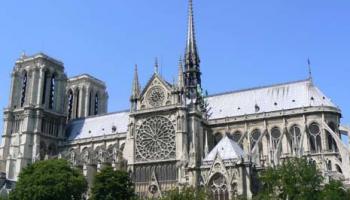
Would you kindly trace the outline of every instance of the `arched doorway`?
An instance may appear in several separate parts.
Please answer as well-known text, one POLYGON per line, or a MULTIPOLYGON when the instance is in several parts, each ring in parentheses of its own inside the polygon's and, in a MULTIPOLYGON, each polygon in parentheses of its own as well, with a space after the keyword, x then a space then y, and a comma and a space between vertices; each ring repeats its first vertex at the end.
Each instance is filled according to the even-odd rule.
POLYGON ((221 174, 220 173, 216 173, 211 179, 209 182, 209 190, 212 194, 213 200, 229 200, 229 190, 226 178, 221 174))

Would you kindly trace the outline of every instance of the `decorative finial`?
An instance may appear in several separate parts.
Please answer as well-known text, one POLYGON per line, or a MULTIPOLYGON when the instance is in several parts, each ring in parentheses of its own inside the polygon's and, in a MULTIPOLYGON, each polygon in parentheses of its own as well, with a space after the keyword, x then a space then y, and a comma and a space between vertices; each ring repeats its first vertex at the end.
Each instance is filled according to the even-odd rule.
POLYGON ((154 73, 157 74, 159 73, 159 66, 158 59, 156 56, 155 60, 154 73))
POLYGON ((178 70, 178 86, 179 88, 183 88, 184 86, 184 78, 183 65, 183 61, 181 55, 179 59, 178 70))
POLYGON ((21 54, 21 57, 19 58, 23 59, 27 58, 25 51, 24 49, 21 54))
POLYGON ((139 81, 138 74, 138 68, 137 64, 135 64, 134 75, 134 77, 132 85, 132 98, 137 98, 139 96, 141 88, 139 81))

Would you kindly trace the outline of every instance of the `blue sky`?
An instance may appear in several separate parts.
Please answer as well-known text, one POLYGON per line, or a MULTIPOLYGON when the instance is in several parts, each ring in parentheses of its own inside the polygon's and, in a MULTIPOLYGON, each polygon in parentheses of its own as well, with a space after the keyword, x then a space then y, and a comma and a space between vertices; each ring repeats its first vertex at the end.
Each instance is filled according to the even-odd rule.
MULTIPOLYGON (((50 0, 36 0, 28 1, 13 0, 0 2, 0 107, 6 107, 9 95, 10 73, 15 61, 23 50, 28 54, 43 52, 64 62, 68 77, 87 72, 106 82, 109 93, 109 112, 128 108, 134 64, 139 64, 141 84, 145 84, 152 74, 155 57, 159 57, 162 75, 170 81, 176 76, 178 59, 184 52, 186 30, 187 4, 186 0, 130 0, 126 1, 118 0, 50 0)), ((203 75, 203 87, 211 93, 215 93, 283 82, 305 79, 308 73, 307 58, 311 60, 315 84, 343 110, 343 123, 350 124, 350 96, 348 79, 350 78, 350 1, 346 0, 284 0, 247 1, 239 0, 224 0, 218 1, 194 0, 196 31, 203 75)))

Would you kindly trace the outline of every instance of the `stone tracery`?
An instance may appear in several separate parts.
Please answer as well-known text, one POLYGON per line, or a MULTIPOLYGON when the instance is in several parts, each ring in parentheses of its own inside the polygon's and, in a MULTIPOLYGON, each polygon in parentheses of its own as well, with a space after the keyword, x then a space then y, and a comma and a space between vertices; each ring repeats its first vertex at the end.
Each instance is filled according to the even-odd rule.
POLYGON ((165 93, 163 89, 159 86, 155 86, 148 92, 147 97, 148 101, 151 106, 157 107, 162 105, 165 98, 165 93))
POLYGON ((155 117, 151 117, 145 120, 140 127, 137 132, 136 139, 136 161, 148 161, 170 159, 175 159, 175 131, 174 126, 170 120, 164 117, 157 116, 155 117))

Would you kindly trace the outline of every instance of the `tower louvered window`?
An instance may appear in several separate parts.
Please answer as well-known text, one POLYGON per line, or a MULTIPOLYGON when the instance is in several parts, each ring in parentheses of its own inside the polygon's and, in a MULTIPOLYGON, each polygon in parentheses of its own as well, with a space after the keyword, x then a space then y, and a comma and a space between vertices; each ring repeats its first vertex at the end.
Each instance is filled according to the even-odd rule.
POLYGON ((22 108, 25 102, 26 97, 27 83, 28 81, 27 72, 24 72, 24 75, 22 80, 22 84, 21 99, 21 106, 22 108))
POLYGON ((76 98, 77 100, 76 101, 76 105, 75 118, 79 118, 79 111, 80 97, 80 92, 81 91, 77 90, 76 98))
POLYGON ((68 119, 69 121, 72 117, 73 105, 73 94, 72 90, 70 90, 68 96, 68 119))
POLYGON ((55 75, 52 75, 50 82, 50 91, 49 96, 50 94, 49 99, 49 109, 53 109, 54 105, 55 91, 55 86, 56 82, 55 79, 55 75))
POLYGON ((99 97, 97 93, 96 92, 95 99, 94 114, 95 115, 97 115, 99 110, 99 97))

